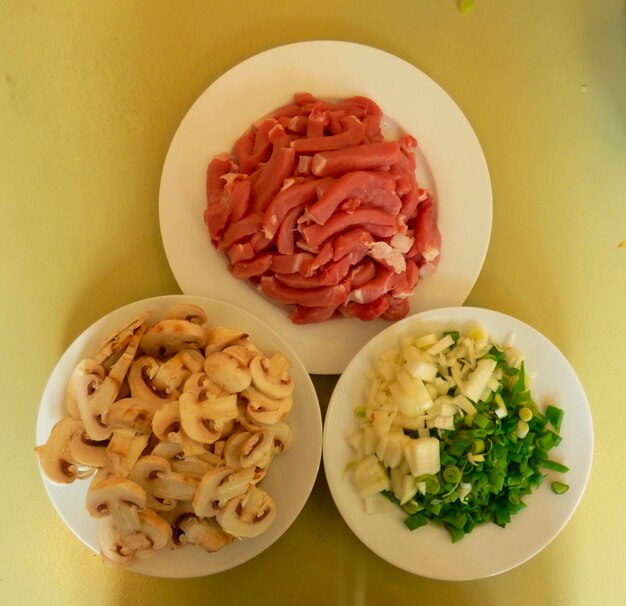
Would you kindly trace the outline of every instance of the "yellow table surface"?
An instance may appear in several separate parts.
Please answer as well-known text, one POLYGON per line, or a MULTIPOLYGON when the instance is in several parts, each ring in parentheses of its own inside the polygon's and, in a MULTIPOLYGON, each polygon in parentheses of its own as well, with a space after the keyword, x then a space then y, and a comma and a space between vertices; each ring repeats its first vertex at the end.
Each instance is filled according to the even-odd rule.
MULTIPOLYGON (((626 526, 624 521, 626 446, 626 247, 618 245, 626 239, 626 10, 623 0, 476 0, 474 10, 462 15, 454 0, 351 1, 256 0, 175 2, 155 1, 0 1, 0 241, 1 403, 0 604, 17 604, 281 604, 551 604, 608 606, 624 603, 626 526), (160 173, 171 138, 190 105, 218 76, 247 57, 280 44, 317 38, 361 42, 394 53, 427 73, 453 97, 476 130, 489 166, 494 196, 493 232, 484 268, 466 303, 506 312, 534 326, 557 345, 576 369, 591 403, 596 441, 591 478, 580 506, 563 532, 540 554, 514 570, 489 579, 458 583, 429 580, 398 570, 373 554, 354 537, 336 510, 321 470, 310 500, 290 530, 266 552, 237 569, 209 577, 179 581, 157 579, 108 568, 65 528, 45 494, 33 450, 36 415, 44 385, 59 356, 79 333, 102 315, 133 300, 180 292, 167 263, 160 238, 157 209, 160 173)), ((313 377, 324 411, 337 377, 313 377)))

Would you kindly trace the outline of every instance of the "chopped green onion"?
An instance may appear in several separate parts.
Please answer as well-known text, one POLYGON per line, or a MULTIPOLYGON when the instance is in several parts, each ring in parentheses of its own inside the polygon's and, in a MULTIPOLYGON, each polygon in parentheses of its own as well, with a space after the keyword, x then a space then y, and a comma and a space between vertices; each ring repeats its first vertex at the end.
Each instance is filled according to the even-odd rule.
POLYGON ((552 491, 556 494, 562 494, 568 491, 569 489, 569 485, 558 481, 555 481, 551 482, 551 487, 552 491))
POLYGON ((538 466, 555 471, 562 473, 565 473, 569 471, 568 467, 560 463, 551 460, 543 459, 537 459, 538 466))
POLYGON ((545 415, 554 428, 558 432, 560 429, 561 425, 564 415, 564 411, 556 406, 550 404, 546 408, 545 415))

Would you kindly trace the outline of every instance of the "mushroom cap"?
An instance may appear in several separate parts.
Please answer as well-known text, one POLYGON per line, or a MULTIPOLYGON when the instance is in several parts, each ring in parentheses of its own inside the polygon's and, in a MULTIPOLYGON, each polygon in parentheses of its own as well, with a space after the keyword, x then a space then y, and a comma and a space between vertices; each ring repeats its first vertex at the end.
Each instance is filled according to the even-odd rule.
POLYGON ((99 519, 99 528, 98 535, 102 558, 106 562, 117 566, 127 564, 135 558, 142 559, 150 557, 169 544, 172 534, 172 527, 154 511, 148 508, 139 514, 139 529, 131 532, 121 532, 115 525, 111 516, 99 519))
POLYGON ((250 339, 248 334, 238 329, 226 327, 218 326, 208 328, 206 332, 207 340, 205 350, 205 357, 215 352, 221 351, 225 348, 232 345, 243 344, 249 343, 250 339))
POLYGON ((131 429, 138 432, 150 433, 152 430, 152 420, 156 409, 142 399, 130 397, 119 399, 114 402, 102 416, 103 422, 110 427, 115 428, 120 428, 131 429))
POLYGON ((113 356, 127 347, 133 338, 140 329, 145 326, 150 315, 150 312, 144 312, 134 318, 111 334, 100 346, 96 355, 95 359, 98 364, 102 364, 113 356))
POLYGON ((259 391, 255 387, 251 386, 241 392, 241 396, 248 400, 246 411, 248 418, 255 423, 264 426, 268 426, 282 421, 292 408, 293 404, 292 396, 280 399, 275 399, 271 398, 259 391))
POLYGON ((280 453, 284 452, 290 448, 293 442, 293 431, 287 422, 279 422, 269 426, 274 438, 274 453, 280 453))
POLYGON ((233 356, 223 351, 219 351, 208 355, 205 360, 204 367, 204 371, 208 375, 209 379, 230 393, 237 393, 242 391, 250 385, 251 381, 251 375, 249 369, 239 360, 233 356))
POLYGON ((159 440, 167 442, 175 442, 180 443, 180 432, 181 430, 180 419, 179 400, 166 403, 154 413, 152 423, 152 430, 159 440))
POLYGON ((153 380, 159 369, 159 364, 152 356, 142 356, 133 362, 128 375, 128 382, 132 398, 141 399, 154 410, 159 409, 163 404, 177 399, 179 394, 175 389, 168 391, 157 386, 153 380))
POLYGON ((292 395, 295 386, 291 378, 288 373, 289 361, 281 353, 277 352, 272 358, 268 358, 262 355, 255 356, 251 361, 249 367, 251 375, 252 383, 256 389, 268 396, 275 399, 282 399, 292 395))
POLYGON ((179 401, 181 424, 186 434, 193 439, 205 444, 211 444, 221 438, 225 424, 238 418, 239 414, 236 394, 218 397, 212 397, 202 388, 181 393, 179 401))
POLYGON ((108 463, 108 458, 107 449, 109 441, 96 442, 92 440, 88 437, 83 429, 74 433, 71 440, 70 447, 72 458, 79 464, 95 468, 105 467, 108 463))
POLYGON ((244 468, 263 468, 268 467, 271 462, 274 451, 274 435, 271 430, 266 428, 260 431, 254 432, 242 443, 240 453, 240 466, 244 468))
POLYGON ((80 470, 79 466, 71 451, 71 444, 75 435, 83 435, 84 427, 80 420, 68 416, 61 419, 54 425, 46 444, 36 447, 35 451, 38 456, 41 467, 47 478, 51 481, 58 484, 67 484, 86 475, 91 475, 92 470, 88 470, 86 474, 80 470))
POLYGON ((208 322, 208 317, 206 311, 200 307, 192 304, 175 304, 166 310, 163 315, 163 319, 170 320, 168 319, 183 320, 196 324, 203 325, 208 322))
POLYGON ((114 476, 121 477, 126 477, 147 446, 150 438, 150 434, 124 428, 115 428, 113 432, 111 439, 107 447, 107 453, 109 465, 114 476))
POLYGON ((179 501, 190 501, 194 495, 199 482, 197 478, 179 473, 172 470, 170 462, 165 458, 154 455, 145 455, 138 460, 129 474, 132 479, 143 487, 147 493, 158 499, 173 499, 179 501))
POLYGON ((130 479, 113 477, 109 477, 90 486, 86 499, 87 510, 92 517, 99 518, 111 515, 114 526, 122 533, 138 530, 140 526, 139 513, 146 508, 147 495, 145 490, 138 484, 130 479))
POLYGON ((218 397, 225 395, 229 395, 229 392, 224 389, 212 381, 204 371, 203 369, 202 371, 194 373, 186 380, 183 386, 183 392, 187 391, 191 391, 198 388, 203 388, 210 394, 218 397))
POLYGON ((99 441, 108 439, 111 435, 111 429, 102 422, 101 416, 115 400, 120 387, 108 378, 103 368, 96 364, 94 360, 87 359, 80 362, 75 368, 70 379, 67 399, 72 409, 76 407, 87 434, 92 440, 99 441))
POLYGON ((186 349, 177 353, 160 365, 152 379, 152 383, 154 387, 166 393, 176 392, 192 374, 203 370, 204 360, 203 354, 196 350, 190 349, 186 349))
POLYGON ((229 467, 223 466, 208 471, 202 478, 192 501, 194 512, 201 517, 210 517, 216 515, 217 511, 231 499, 245 493, 251 485, 254 475, 254 469, 241 469, 236 471, 229 467))
POLYGON ((206 342, 206 333, 204 328, 190 321, 178 319, 165 319, 154 324, 146 331, 141 343, 141 347, 145 354, 157 358, 169 357, 185 349, 203 349, 206 342))
POLYGON ((218 551, 227 545, 233 542, 234 537, 225 532, 217 523, 213 518, 206 518, 200 519, 196 515, 188 514, 181 517, 177 525, 188 544, 194 544, 201 547, 211 554, 218 551))
POLYGON ((251 486, 245 494, 230 499, 223 508, 219 509, 216 514, 216 520, 227 533, 239 538, 250 538, 258 536, 267 530, 274 520, 276 515, 276 506, 274 501, 268 493, 256 486, 251 486))
POLYGON ((243 446, 252 434, 252 432, 244 431, 237 431, 230 435, 224 445, 223 457, 226 465, 235 469, 239 469, 241 466, 241 455, 243 446))

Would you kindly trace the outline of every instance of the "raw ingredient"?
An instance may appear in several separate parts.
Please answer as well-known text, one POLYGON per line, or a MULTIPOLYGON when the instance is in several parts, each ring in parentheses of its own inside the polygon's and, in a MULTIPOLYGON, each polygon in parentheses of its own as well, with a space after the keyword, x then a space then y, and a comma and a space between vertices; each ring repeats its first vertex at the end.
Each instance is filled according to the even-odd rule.
POLYGON ((67 415, 54 425, 47 443, 35 448, 44 474, 54 483, 67 484, 79 479, 92 478, 85 502, 90 515, 98 520, 101 555, 106 562, 121 566, 153 555, 158 551, 195 544, 213 553, 237 539, 254 537, 266 531, 276 517, 276 503, 260 485, 275 456, 288 449, 294 436, 285 419, 293 404, 294 385, 289 373, 290 362, 279 352, 267 354, 258 349, 247 334, 235 328, 209 325, 205 310, 193 305, 175 305, 168 309, 161 320, 151 324, 150 313, 143 313, 112 335, 90 359, 81 360, 71 375, 67 389, 67 415))
POLYGON ((264 295, 292 309, 290 319, 297 324, 320 322, 338 316, 353 316, 365 321, 382 317, 393 321, 408 314, 410 297, 419 279, 434 273, 439 262, 441 238, 437 225, 437 208, 432 195, 415 181, 417 140, 407 133, 396 140, 384 140, 381 128, 383 110, 371 99, 359 96, 335 102, 321 100, 308 93, 298 93, 292 102, 252 125, 236 142, 232 154, 218 154, 207 167, 207 206, 204 217, 214 246, 228 257, 230 272, 237 278, 252 281, 264 295))
MULTIPOLYGON (((542 414, 531 395, 522 352, 512 346, 512 339, 503 346, 492 341, 482 327, 474 327, 465 334, 453 331, 416 337, 400 337, 400 349, 384 352, 369 373, 370 384, 364 403, 355 409, 360 427, 347 439, 355 454, 350 464, 355 486, 368 512, 387 511, 396 504, 406 513, 405 524, 411 531, 432 522, 445 527, 454 543, 478 526, 489 521, 503 527, 511 521, 511 517, 525 507, 524 498, 543 482, 546 469, 564 474, 569 468, 549 458, 549 452, 561 442, 559 431, 563 417, 563 410, 550 403, 542 414)), ((554 493, 563 494, 569 486, 555 480, 551 486, 554 493)))

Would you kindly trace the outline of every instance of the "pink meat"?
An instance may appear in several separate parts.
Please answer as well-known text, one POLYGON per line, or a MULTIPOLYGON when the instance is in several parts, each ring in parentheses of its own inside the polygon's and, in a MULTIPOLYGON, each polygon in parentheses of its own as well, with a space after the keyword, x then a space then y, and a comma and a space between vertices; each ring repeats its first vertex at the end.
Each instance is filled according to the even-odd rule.
POLYGON ((389 269, 378 265, 375 277, 368 282, 351 291, 349 296, 349 300, 361 304, 370 303, 381 297, 389 291, 393 285, 396 273, 389 269))
POLYGON ((326 285, 321 282, 321 274, 317 273, 310 276, 304 276, 296 272, 295 273, 283 274, 276 273, 274 277, 282 284, 298 289, 303 289, 318 288, 326 285))
POLYGON ((271 255, 265 254, 250 260, 245 261, 241 261, 235 264, 229 266, 229 269, 234 276, 239 279, 248 279, 260 276, 270 269, 271 263, 271 255))
POLYGON ((400 200, 394 194, 395 183, 392 177, 386 172, 355 171, 347 173, 328 186, 318 201, 307 208, 307 217, 319 225, 326 223, 341 204, 348 199, 357 199, 363 206, 374 207, 381 207, 394 214, 399 211, 401 204, 400 200))
POLYGON ((321 285, 333 285, 337 284, 346 277, 352 265, 353 260, 350 255, 348 255, 339 260, 331 263, 322 269, 323 270, 319 273, 321 285))
POLYGON ((386 312, 390 305, 388 299, 384 296, 381 297, 370 302, 361 304, 351 301, 347 303, 342 311, 349 316, 355 317, 363 321, 370 321, 379 318, 386 312))
POLYGON ((242 179, 238 179, 233 183, 232 190, 230 194, 230 206, 231 206, 229 218, 229 222, 236 222, 242 219, 247 214, 251 192, 251 182, 246 178, 242 179))
POLYGON ((302 212, 301 208, 295 207, 287 213, 281 222, 276 233, 276 249, 282 254, 294 254, 294 234, 296 227, 296 223, 302 212))
POLYGON ((352 100, 364 106, 367 114, 363 119, 366 126, 366 138, 370 141, 377 141, 383 138, 380 126, 383 116, 382 109, 370 98, 362 96, 356 96, 352 98, 352 100))
POLYGON ((398 298, 387 295, 384 297, 389 303, 388 309, 382 314, 382 318, 392 321, 396 321, 405 317, 410 310, 409 300, 405 298, 398 298))
POLYGON ((346 277, 344 283, 349 290, 357 289, 374 278, 376 274, 376 264, 370 259, 366 257, 360 262, 352 267, 346 277))
POLYGON ((228 249, 227 254, 229 258, 230 263, 234 265, 242 261, 246 261, 252 259, 255 255, 255 251, 254 251, 250 242, 245 242, 243 243, 237 243, 233 245, 228 249))
POLYGON ((312 265, 316 256, 308 252, 301 252, 288 255, 278 254, 272 254, 271 270, 278 274, 289 274, 297 272, 305 276, 313 274, 312 265))
POLYGON ((319 250, 319 246, 327 239, 351 227, 366 224, 381 228, 391 228, 391 236, 395 231, 396 217, 382 210, 371 208, 359 209, 352 213, 340 212, 336 212, 328 219, 324 225, 311 224, 300 229, 307 244, 315 250, 319 250))
POLYGON ((343 148, 360 144, 364 139, 366 127, 359 119, 353 116, 347 116, 342 119, 343 131, 337 135, 323 136, 298 139, 292 142, 292 147, 296 153, 312 153, 343 148))
POLYGON ((231 246, 247 237, 252 235, 259 231, 261 227, 262 216, 258 213, 254 213, 248 215, 239 221, 229 225, 218 244, 218 248, 221 250, 228 250, 231 246))
POLYGON ((278 192, 269 204, 265 212, 263 220, 263 231, 268 238, 272 238, 278 230, 286 215, 295 208, 303 210, 306 205, 317 199, 317 189, 321 180, 314 179, 312 180, 295 183, 289 187, 278 192))
POLYGON ((382 141, 374 143, 365 144, 337 150, 321 152, 314 155, 311 166, 311 171, 318 176, 337 176, 353 171, 376 170, 385 169, 398 162, 400 147, 398 141, 382 141))
POLYGON ((357 227, 339 235, 332 241, 333 255, 334 260, 340 259, 349 254, 359 253, 362 251, 364 256, 369 249, 369 245, 374 241, 371 232, 361 227, 357 227))
POLYGON ((436 208, 430 195, 426 200, 419 205, 415 227, 415 240, 413 246, 407 255, 408 258, 413 258, 419 255, 427 262, 431 262, 439 257, 441 249, 441 235, 437 226, 436 213, 436 208))
MULTIPOLYGON (((253 212, 264 212, 271 201, 275 197, 282 187, 285 179, 289 176, 293 167, 295 158, 295 152, 292 148, 282 146, 278 143, 273 146, 272 153, 269 160, 261 168, 258 176, 254 181, 252 185, 252 202, 251 207, 253 212)), ((281 128, 284 135, 284 129, 281 128)))
POLYGON ((337 312, 336 306, 322 307, 306 307, 298 305, 290 316, 290 320, 295 324, 307 324, 323 322, 332 318, 337 312))
POLYGON ((347 291, 343 285, 338 285, 307 289, 300 289, 291 287, 280 283, 275 277, 269 276, 263 276, 260 281, 259 290, 271 298, 284 304, 292 304, 301 305, 305 307, 323 307, 338 306, 345 302, 347 295, 347 291))

